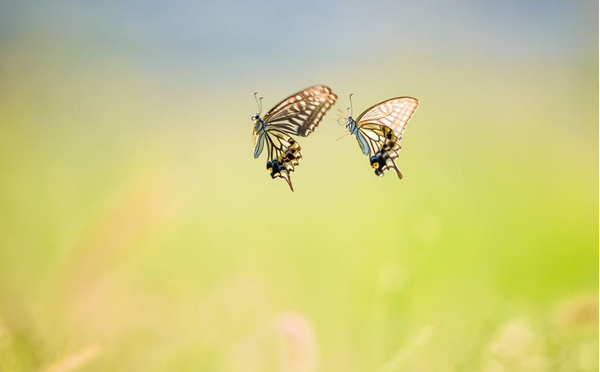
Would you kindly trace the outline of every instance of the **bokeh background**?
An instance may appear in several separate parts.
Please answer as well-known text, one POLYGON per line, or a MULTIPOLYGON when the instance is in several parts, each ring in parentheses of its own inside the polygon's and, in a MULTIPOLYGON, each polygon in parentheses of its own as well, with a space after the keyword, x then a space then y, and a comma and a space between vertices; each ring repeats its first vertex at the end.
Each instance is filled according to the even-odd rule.
POLYGON ((598 371, 598 3, 594 1, 352 1, 254 2, 227 0, 211 2, 73 1, 34 2, 0 1, 0 371, 280 371, 285 372, 354 371, 598 371), (412 95, 422 101, 406 132, 399 164, 406 178, 375 177, 354 139, 334 140, 344 134, 333 109, 312 136, 300 139, 305 159, 293 175, 295 194, 280 180, 270 180, 264 158, 253 160, 250 116, 257 112, 252 93, 263 94, 266 110, 293 92, 314 84, 328 84, 340 96, 337 107, 345 109, 353 92, 355 113, 391 96, 412 95))

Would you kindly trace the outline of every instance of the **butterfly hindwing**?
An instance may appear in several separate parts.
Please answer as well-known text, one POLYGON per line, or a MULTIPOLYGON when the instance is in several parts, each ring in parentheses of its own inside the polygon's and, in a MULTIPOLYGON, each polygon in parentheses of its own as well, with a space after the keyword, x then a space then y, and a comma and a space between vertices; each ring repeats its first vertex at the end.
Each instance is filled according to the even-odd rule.
POLYGON ((377 176, 383 176, 386 171, 393 169, 400 179, 403 177, 395 162, 398 157, 401 149, 400 140, 392 130, 386 126, 375 124, 366 124, 358 128, 359 134, 362 134, 367 140, 370 149, 369 154, 373 154, 370 159, 371 166, 377 176))
POLYGON ((269 171, 272 178, 283 178, 288 184, 291 190, 294 191, 291 179, 291 174, 299 164, 300 159, 302 158, 302 150, 299 144, 290 136, 285 133, 275 130, 272 130, 265 132, 265 141, 267 146, 268 152, 267 171, 269 171))

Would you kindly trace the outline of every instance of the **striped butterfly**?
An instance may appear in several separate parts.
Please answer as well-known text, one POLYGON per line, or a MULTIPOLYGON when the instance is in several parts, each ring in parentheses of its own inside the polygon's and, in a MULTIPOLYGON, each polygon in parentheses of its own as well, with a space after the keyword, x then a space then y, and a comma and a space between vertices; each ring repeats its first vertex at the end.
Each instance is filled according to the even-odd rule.
POLYGON ((262 117, 260 115, 262 108, 262 96, 259 101, 254 94, 260 112, 251 117, 255 123, 253 131, 254 145, 254 158, 258 158, 266 145, 268 154, 267 163, 267 170, 273 178, 284 178, 292 191, 294 191, 291 179, 291 174, 299 164, 302 155, 300 145, 292 137, 293 135, 307 137, 316 129, 324 115, 328 111, 338 98, 328 86, 317 85, 305 89, 292 95, 279 103, 262 117))
MULTIPOLYGON (((345 124, 350 134, 355 136, 364 155, 369 156, 371 166, 377 176, 383 176, 387 170, 393 169, 400 179, 403 177, 395 162, 401 149, 400 140, 409 121, 419 105, 419 101, 412 97, 395 97, 379 103, 367 109, 354 120, 351 107, 349 116, 345 115, 343 111, 339 110, 341 118, 337 121, 341 125, 345 124)), ((352 94, 350 94, 350 103, 352 107, 352 94)))

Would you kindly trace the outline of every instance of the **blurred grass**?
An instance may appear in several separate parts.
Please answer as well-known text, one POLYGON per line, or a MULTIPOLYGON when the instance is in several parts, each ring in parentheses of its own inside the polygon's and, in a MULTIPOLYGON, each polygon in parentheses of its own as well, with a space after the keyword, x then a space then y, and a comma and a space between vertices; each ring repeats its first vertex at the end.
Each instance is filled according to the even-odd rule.
MULTIPOLYGON (((68 364, 90 348, 102 350, 78 366, 79 370, 365 371, 553 371, 598 371, 598 127, 597 52, 567 60, 496 60, 483 56, 449 57, 442 62, 417 54, 402 62, 403 70, 396 69, 396 58, 343 65, 337 70, 305 73, 303 82, 329 84, 340 96, 339 107, 345 108, 349 92, 355 92, 355 111, 395 94, 414 95, 422 102, 405 135, 399 165, 406 177, 400 182, 392 177, 375 178, 353 139, 332 142, 345 131, 327 116, 314 136, 300 140, 306 157, 294 176, 295 194, 282 182, 269 179, 263 160, 252 160, 250 135, 255 81, 229 81, 222 86, 192 85, 182 73, 163 80, 125 58, 80 53, 81 46, 58 42, 48 45, 40 37, 3 45, 0 72, 0 371, 69 370, 68 364)), ((267 106, 301 87, 276 75, 259 87, 267 106)))

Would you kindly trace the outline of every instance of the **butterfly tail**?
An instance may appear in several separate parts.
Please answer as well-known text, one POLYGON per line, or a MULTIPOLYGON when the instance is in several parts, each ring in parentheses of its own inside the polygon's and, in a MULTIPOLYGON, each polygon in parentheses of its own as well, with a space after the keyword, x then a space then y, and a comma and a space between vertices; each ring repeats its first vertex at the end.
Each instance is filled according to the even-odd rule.
POLYGON ((404 177, 403 176, 401 172, 397 166, 394 160, 391 160, 391 162, 393 165, 392 167, 400 180, 404 177))
POLYGON ((390 156, 389 162, 391 162, 391 166, 392 165, 395 172, 400 180, 404 177, 403 176, 396 163, 397 158, 398 158, 401 147, 398 139, 392 147, 388 152, 390 156))
POLYGON ((281 178, 284 178, 288 184, 290 188, 290 189, 293 193, 294 191, 293 185, 291 179, 291 175, 290 173, 286 173, 286 176, 282 176, 281 178))

